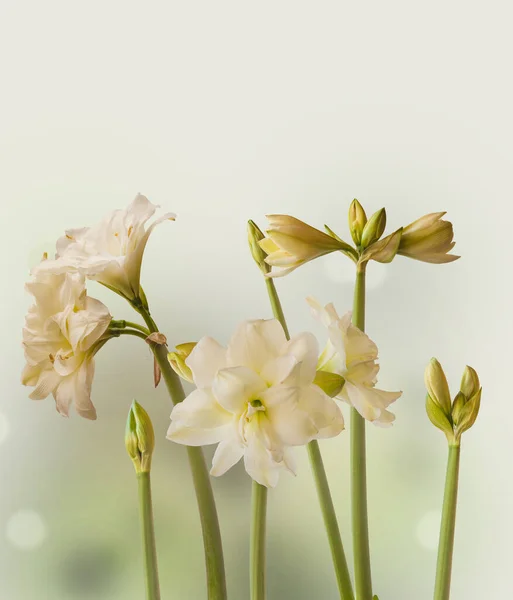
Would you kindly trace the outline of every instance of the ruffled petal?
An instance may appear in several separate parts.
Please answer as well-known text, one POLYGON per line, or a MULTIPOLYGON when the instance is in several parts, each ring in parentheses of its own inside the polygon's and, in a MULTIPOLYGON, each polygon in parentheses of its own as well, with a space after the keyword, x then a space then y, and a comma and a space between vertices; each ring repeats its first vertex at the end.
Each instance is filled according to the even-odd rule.
POLYGON ((222 369, 217 373, 212 386, 212 391, 215 397, 221 406, 228 411, 237 415, 242 412, 246 403, 252 399, 258 399, 259 395, 264 392, 267 388, 265 381, 251 369, 241 366, 222 369))
POLYGON ((266 320, 246 321, 239 326, 229 342, 227 354, 227 366, 231 367, 242 365, 248 367, 257 373, 261 372, 265 365, 270 359, 275 358, 280 355, 281 351, 287 340, 281 324, 276 319, 266 320))

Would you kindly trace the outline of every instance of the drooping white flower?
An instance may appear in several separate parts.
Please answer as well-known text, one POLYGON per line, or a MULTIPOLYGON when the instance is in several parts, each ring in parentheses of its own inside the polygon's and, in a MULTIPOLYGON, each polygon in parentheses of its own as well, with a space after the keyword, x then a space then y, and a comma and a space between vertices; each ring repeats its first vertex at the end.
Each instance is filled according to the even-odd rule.
POLYGON ((318 351, 318 345, 313 335, 304 332, 288 341, 278 320, 259 320, 245 322, 239 326, 225 349, 209 336, 200 340, 186 361, 197 387, 185 400, 174 407, 167 437, 176 442, 193 446, 219 443, 214 456, 211 473, 216 476, 223 474, 243 457, 246 470, 255 481, 268 487, 277 485, 280 469, 295 471, 290 447, 305 444, 314 439, 333 437, 343 429, 343 417, 336 403, 312 382, 315 376, 318 351))
POLYGON ((313 298, 307 299, 315 317, 328 329, 328 342, 319 359, 317 369, 339 374, 345 379, 345 383, 337 398, 350 404, 366 419, 380 426, 389 426, 395 419, 395 415, 387 410, 388 406, 401 396, 402 392, 388 392, 375 388, 379 366, 376 362, 378 355, 378 349, 374 342, 351 322, 351 311, 339 317, 333 304, 329 304, 323 307, 313 298))
POLYGON ((23 331, 23 345, 27 363, 22 374, 22 384, 35 388, 29 397, 35 400, 43 399, 52 393, 59 413, 68 416, 69 406, 73 402, 78 413, 85 418, 96 419, 96 412, 90 398, 91 387, 94 371, 93 346, 105 332, 111 320, 111 316, 106 306, 86 294, 84 276, 78 273, 67 273, 57 274, 40 271, 34 279, 25 288, 34 296, 35 304, 29 309, 23 331))
POLYGON ((91 227, 69 230, 57 242, 55 260, 46 260, 33 270, 36 275, 39 270, 57 273, 77 271, 111 288, 132 300, 140 297, 140 273, 144 250, 149 237, 155 226, 165 220, 175 220, 175 214, 168 213, 159 218, 146 228, 146 223, 154 214, 157 206, 152 204, 145 196, 139 194, 126 209, 112 211, 101 223, 91 227))

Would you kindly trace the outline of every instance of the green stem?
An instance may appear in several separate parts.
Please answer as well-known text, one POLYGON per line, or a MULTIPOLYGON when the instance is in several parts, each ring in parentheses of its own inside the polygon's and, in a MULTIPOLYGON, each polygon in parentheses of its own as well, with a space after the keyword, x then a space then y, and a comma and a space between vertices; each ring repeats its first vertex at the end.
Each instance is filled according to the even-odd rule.
POLYGON ((312 440, 307 447, 315 482, 324 522, 328 537, 332 558, 334 564, 340 596, 344 600, 354 600, 354 595, 348 567, 341 538, 334 506, 330 491, 322 458, 317 440, 312 440))
POLYGON ((252 514, 250 540, 250 600, 265 600, 266 596, 266 524, 267 502, 267 488, 254 481, 252 483, 252 514))
MULTIPOLYGON (((350 442, 351 456, 351 474, 352 484, 351 488, 352 510, 353 548, 355 567, 355 578, 356 596, 358 600, 372 600, 372 589, 369 542, 367 502, 366 461, 365 421, 355 409, 351 407, 351 420, 350 424, 351 438, 350 442)), ((366 263, 358 266, 354 294, 352 323, 364 332, 365 324, 365 287, 366 263)))
POLYGON ((138 330, 126 329, 115 329, 113 330, 108 330, 109 333, 113 333, 115 334, 111 337, 116 337, 124 335, 133 336, 140 338, 144 340, 148 337, 148 334, 142 332, 138 330))
POLYGON ((153 514, 151 491, 150 472, 142 472, 137 474, 139 498, 139 504, 145 563, 146 600, 160 600, 160 595, 155 538, 153 514))
POLYGON ((287 339, 290 339, 290 337, 288 329, 283 310, 281 304, 274 282, 272 278, 265 278, 268 294, 272 309, 273 314, 275 318, 279 321, 283 328, 287 339))
MULTIPOLYGON (((198 505, 202 530, 206 564, 208 600, 226 600, 227 596, 224 561, 221 536, 216 506, 208 470, 201 447, 187 446, 187 452, 198 505)), ((173 404, 181 402, 186 397, 179 377, 172 368, 167 358, 167 349, 165 345, 151 343, 152 349, 173 404)), ((134 307, 141 315, 152 333, 160 331, 146 307, 133 303, 134 307)))
POLYGON ((449 600, 455 527, 457 502, 460 455, 460 445, 450 445, 449 450, 447 467, 440 534, 438 552, 434 600, 449 600))
MULTIPOLYGON (((307 446, 311 467, 315 482, 319 501, 327 534, 333 562, 341 600, 354 600, 354 595, 352 585, 339 527, 322 458, 317 440, 313 440, 307 446)), ((274 316, 281 324, 288 340, 290 338, 284 315, 274 282, 271 278, 266 278, 267 289, 274 316)))
POLYGON ((110 328, 120 329, 124 329, 128 327, 138 330, 147 335, 150 333, 148 329, 142 325, 137 323, 125 320, 115 320, 113 319, 110 324, 110 328))

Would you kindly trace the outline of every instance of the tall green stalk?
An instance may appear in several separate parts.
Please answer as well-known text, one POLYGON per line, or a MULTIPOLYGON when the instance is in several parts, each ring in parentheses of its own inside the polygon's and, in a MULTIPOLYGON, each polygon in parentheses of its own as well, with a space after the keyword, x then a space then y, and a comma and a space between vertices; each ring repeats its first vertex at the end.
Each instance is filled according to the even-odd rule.
POLYGON ((438 552, 434 600, 449 600, 450 594, 451 575, 455 528, 460 458, 460 445, 449 445, 449 449, 441 523, 438 552))
POLYGON ((146 600, 160 600, 160 594, 158 574, 154 527, 150 476, 150 472, 141 472, 137 474, 139 498, 139 504, 144 553, 145 564, 146 600))
MULTIPOLYGON (((353 546, 355 572, 356 600, 372 600, 372 589, 367 506, 366 455, 365 421, 355 409, 351 408, 350 432, 351 436, 350 444, 351 450, 351 479, 352 483, 351 490, 352 512, 353 546)), ((365 328, 365 287, 366 263, 357 266, 357 271, 354 295, 352 323, 363 332, 365 328)))
MULTIPOLYGON (((198 504, 203 537, 207 577, 208 600, 226 600, 227 594, 223 553, 221 536, 216 506, 210 479, 209 473, 201 447, 187 446, 187 452, 198 504)), ((151 346, 173 404, 181 402, 185 397, 185 393, 179 377, 172 368, 167 358, 167 349, 165 345, 152 343, 151 346)), ((131 303, 142 316, 151 333, 155 333, 159 331, 157 326, 146 307, 138 303, 131 303)))
POLYGON ((267 505, 267 488, 253 480, 252 485, 252 511, 250 541, 250 600, 265 600, 266 596, 266 527, 267 505))
MULTIPOLYGON (((317 440, 312 440, 307 446, 311 467, 315 482, 319 501, 327 534, 333 562, 341 600, 354 600, 354 594, 350 575, 344 550, 335 510, 319 446, 317 440)), ((280 301, 274 282, 271 278, 266 278, 267 289, 274 317, 280 322, 285 332, 287 339, 290 339, 287 325, 280 301)))

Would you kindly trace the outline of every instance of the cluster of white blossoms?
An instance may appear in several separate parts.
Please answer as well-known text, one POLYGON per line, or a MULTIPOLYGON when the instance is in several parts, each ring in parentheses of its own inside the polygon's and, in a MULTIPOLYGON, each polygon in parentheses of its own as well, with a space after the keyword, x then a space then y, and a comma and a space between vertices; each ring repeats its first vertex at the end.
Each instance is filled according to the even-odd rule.
MULTIPOLYGON (((380 425, 389 425, 395 417, 386 408, 400 396, 400 392, 385 392, 375 387, 378 370, 376 345, 352 323, 350 312, 340 318, 331 304, 323 308, 310 298, 313 313, 327 327, 329 340, 320 358, 316 338, 311 333, 302 333, 289 340, 278 320, 247 321, 240 325, 225 349, 209 336, 194 344, 185 344, 169 355, 171 364, 180 374, 193 382, 197 389, 174 407, 167 438, 179 443, 195 446, 217 443, 211 474, 222 475, 243 457, 247 472, 256 482, 274 488, 282 470, 295 471, 292 447, 304 445, 315 439, 334 437, 344 429, 344 420, 338 403, 319 386, 318 371, 332 373, 341 381, 336 398, 350 403, 366 419, 380 425)), ((91 400, 91 387, 94 371, 94 355, 114 333, 110 326, 112 318, 107 307, 86 293, 86 279, 96 280, 124 297, 135 307, 148 306, 140 284, 141 263, 149 235, 158 223, 176 217, 168 213, 147 226, 157 207, 139 194, 126 209, 114 211, 95 227, 69 230, 57 242, 55 259, 45 259, 34 268, 27 289, 36 299, 26 318, 23 340, 27 364, 22 375, 23 383, 34 388, 29 397, 39 400, 53 394, 59 412, 67 416, 72 403, 81 416, 94 420, 96 412, 91 400)), ((319 248, 319 255, 337 249, 347 250, 343 243, 313 229, 311 235, 319 248)), ((287 243, 295 228, 279 233, 281 243, 287 243)), ((281 263, 282 254, 275 261, 291 270, 298 265, 281 263)))
POLYGON ((209 337, 202 338, 186 360, 197 388, 185 400, 174 407, 167 439, 187 445, 202 445, 219 443, 213 458, 212 475, 222 475, 243 457, 246 470, 255 481, 268 487, 275 487, 281 470, 295 471, 294 460, 290 447, 304 445, 314 439, 334 437, 344 429, 343 416, 336 403, 314 384, 318 354, 318 343, 311 333, 302 333, 287 341, 282 327, 277 320, 246 321, 237 328, 226 349, 209 337))
POLYGON ((146 228, 146 223, 158 208, 139 194, 126 209, 114 211, 95 227, 68 230, 57 242, 55 259, 45 259, 33 269, 27 289, 36 301, 28 313, 23 334, 23 344, 27 363, 22 376, 22 383, 35 388, 29 396, 33 399, 43 399, 53 393, 59 413, 67 416, 69 407, 73 402, 79 415, 90 419, 96 418, 96 412, 90 398, 94 366, 93 356, 106 338, 111 316, 107 308, 99 301, 86 295, 85 278, 96 280, 132 301, 140 298, 140 275, 143 253, 149 236, 155 225, 166 219, 174 220, 174 215, 166 214, 146 228))
POLYGON ((376 362, 378 355, 377 345, 362 331, 351 323, 351 311, 340 317, 332 303, 322 307, 314 298, 307 298, 313 314, 328 330, 328 342, 319 359, 318 370, 337 374, 344 378, 345 382, 337 398, 346 402, 355 408, 363 418, 381 426, 388 426, 394 421, 395 417, 387 408, 393 402, 401 396, 402 392, 388 392, 375 388, 379 366, 376 362))

